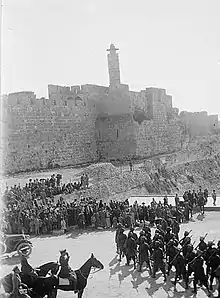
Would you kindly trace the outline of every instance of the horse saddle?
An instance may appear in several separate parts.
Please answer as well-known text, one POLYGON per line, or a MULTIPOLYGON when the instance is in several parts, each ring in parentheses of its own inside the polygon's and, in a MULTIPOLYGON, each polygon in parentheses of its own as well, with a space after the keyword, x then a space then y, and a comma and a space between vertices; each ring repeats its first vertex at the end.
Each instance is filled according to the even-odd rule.
POLYGON ((59 285, 62 286, 66 285, 70 285, 70 280, 67 278, 60 278, 59 276, 59 285))
POLYGON ((75 272, 76 271, 71 271, 70 275, 67 277, 62 276, 61 278, 59 275, 59 285, 72 285, 72 286, 76 285, 77 281, 77 276, 75 272))

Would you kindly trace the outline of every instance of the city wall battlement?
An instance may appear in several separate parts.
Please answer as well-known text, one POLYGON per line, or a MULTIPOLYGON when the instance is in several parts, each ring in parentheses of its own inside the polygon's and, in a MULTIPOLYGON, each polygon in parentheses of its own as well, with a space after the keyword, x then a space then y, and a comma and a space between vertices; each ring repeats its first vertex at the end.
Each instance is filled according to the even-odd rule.
POLYGON ((209 116, 205 113, 193 115, 186 112, 179 114, 179 110, 172 105, 172 96, 167 94, 165 89, 155 88, 147 88, 138 92, 129 90, 129 86, 121 83, 118 56, 114 57, 114 46, 110 45, 110 53, 109 74, 110 83, 108 87, 90 84, 70 86, 48 85, 48 98, 37 98, 34 92, 29 91, 13 93, 3 96, 2 104, 3 110, 4 135, 2 146, 4 161, 3 168, 6 173, 14 173, 22 171, 34 170, 95 162, 100 160, 142 158, 163 153, 175 152, 181 149, 186 139, 188 139, 190 134, 207 133, 218 126, 218 119, 215 115, 209 116), (202 124, 199 123, 202 118, 202 124))

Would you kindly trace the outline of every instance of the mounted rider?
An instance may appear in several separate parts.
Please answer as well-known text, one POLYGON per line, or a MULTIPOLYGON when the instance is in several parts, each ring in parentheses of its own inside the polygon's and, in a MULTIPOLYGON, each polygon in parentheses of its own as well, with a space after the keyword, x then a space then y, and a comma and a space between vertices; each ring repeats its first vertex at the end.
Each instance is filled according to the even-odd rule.
POLYGON ((77 277, 76 276, 75 271, 73 271, 69 265, 69 261, 70 257, 69 254, 65 248, 64 250, 60 250, 59 264, 60 264, 61 268, 59 275, 60 278, 67 278, 70 282, 71 284, 76 286, 77 281, 77 277))
POLYGON ((18 266, 15 266, 12 270, 12 272, 7 275, 1 280, 5 293, 10 294, 8 297, 11 298, 29 298, 31 297, 27 294, 29 289, 28 288, 26 285, 21 282, 20 273, 18 266))
POLYGON ((21 273, 25 274, 29 274, 33 276, 34 277, 38 277, 37 270, 32 267, 28 262, 26 257, 22 256, 21 257, 21 273))

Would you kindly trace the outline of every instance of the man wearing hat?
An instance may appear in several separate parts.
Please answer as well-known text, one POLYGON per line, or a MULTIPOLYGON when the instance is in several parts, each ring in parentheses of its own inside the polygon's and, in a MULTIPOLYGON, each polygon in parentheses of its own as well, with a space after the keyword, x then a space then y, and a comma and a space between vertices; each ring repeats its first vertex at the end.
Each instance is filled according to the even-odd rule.
POLYGON ((119 250, 118 237, 120 233, 122 228, 122 224, 120 223, 118 223, 115 236, 116 249, 116 253, 119 254, 119 250))
POLYGON ((127 239, 127 237, 124 233, 125 229, 124 231, 124 228, 121 228, 121 229, 118 236, 118 240, 119 254, 119 260, 121 263, 122 256, 123 258, 126 252, 125 251, 125 243, 127 239))
POLYGON ((25 274, 29 274, 35 277, 39 277, 38 276, 36 268, 35 271, 28 262, 26 257, 22 256, 21 257, 21 272, 25 274))
POLYGON ((186 231, 184 232, 184 236, 182 240, 180 242, 181 247, 182 246, 184 258, 186 256, 187 252, 187 245, 191 243, 191 238, 189 237, 189 233, 190 232, 186 231))
POLYGON ((152 277, 155 278, 155 275, 159 268, 161 270, 164 276, 164 282, 166 281, 166 277, 165 264, 163 259, 164 259, 163 251, 160 247, 160 244, 157 240, 155 243, 155 248, 152 257, 154 262, 153 265, 153 272, 152 277))
POLYGON ((174 234, 171 233, 172 229, 171 227, 167 227, 165 236, 164 237, 164 241, 166 244, 173 238, 174 234))
POLYGON ((136 263, 137 247, 137 243, 134 236, 133 232, 130 231, 127 238, 125 242, 125 252, 127 263, 125 264, 129 266, 131 260, 133 260, 134 264, 134 270, 136 267, 136 263))
POLYGON ((61 264, 61 269, 59 275, 60 278, 68 278, 71 283, 74 287, 76 289, 77 280, 76 279, 76 275, 74 271, 73 271, 69 265, 69 261, 70 257, 66 249, 62 250, 60 250, 60 255, 61 253, 59 260, 60 266, 61 264))
POLYGON ((148 266, 150 275, 152 275, 152 271, 150 263, 150 246, 148 245, 146 237, 143 235, 144 236, 140 236, 139 243, 139 270, 137 271, 141 272, 142 270, 142 266, 145 261, 147 265, 148 266))
POLYGON ((166 250, 166 254, 168 261, 168 266, 167 275, 169 276, 170 271, 172 267, 174 264, 174 262, 173 261, 177 254, 178 252, 179 254, 179 249, 175 245, 173 240, 171 238, 168 244, 167 242, 166 250))
POLYGON ((128 234, 128 238, 131 234, 132 236, 135 240, 137 243, 138 238, 137 234, 134 232, 134 228, 132 227, 131 226, 129 233, 128 234))
POLYGON ((150 234, 151 236, 151 230, 149 226, 149 224, 147 221, 146 223, 144 222, 143 230, 147 236, 147 234, 150 234))
POLYGON ((26 285, 21 282, 20 273, 18 266, 16 266, 12 269, 12 273, 9 274, 2 279, 2 284, 4 289, 6 293, 10 294, 9 298, 30 298, 30 296, 26 293, 28 289, 26 285))
POLYGON ((194 273, 193 287, 194 287, 193 293, 196 294, 197 294, 197 284, 200 280, 200 284, 205 286, 208 292, 208 296, 212 295, 211 294, 208 284, 208 280, 206 276, 204 271, 203 264, 204 261, 201 255, 202 253, 202 252, 198 250, 196 254, 196 258, 192 261, 192 265, 194 273))
POLYGON ((204 251, 207 249, 207 245, 204 240, 206 238, 202 236, 200 238, 200 242, 198 246, 199 250, 204 251))

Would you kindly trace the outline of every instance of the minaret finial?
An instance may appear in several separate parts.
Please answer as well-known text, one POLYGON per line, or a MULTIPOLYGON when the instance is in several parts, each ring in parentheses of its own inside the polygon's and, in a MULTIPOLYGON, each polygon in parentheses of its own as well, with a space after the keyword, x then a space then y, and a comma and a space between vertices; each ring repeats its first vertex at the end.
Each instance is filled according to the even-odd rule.
POLYGON ((108 57, 108 62, 109 80, 109 84, 111 88, 116 88, 120 86, 120 75, 119 58, 118 54, 116 51, 120 49, 116 48, 115 48, 114 44, 110 43, 110 48, 106 50, 109 52, 108 57))

